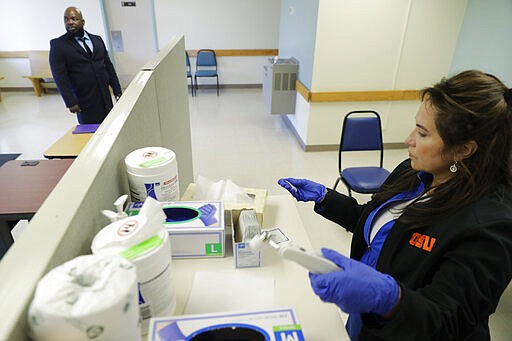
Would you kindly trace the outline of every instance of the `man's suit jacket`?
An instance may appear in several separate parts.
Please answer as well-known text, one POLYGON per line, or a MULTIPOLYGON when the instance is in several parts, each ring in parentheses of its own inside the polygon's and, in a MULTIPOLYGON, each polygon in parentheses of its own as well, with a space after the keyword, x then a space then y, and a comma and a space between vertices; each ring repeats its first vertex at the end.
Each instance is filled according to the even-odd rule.
POLYGON ((68 108, 78 104, 81 108, 81 113, 77 114, 79 123, 101 123, 113 106, 109 86, 111 86, 115 95, 121 95, 121 86, 103 41, 101 37, 87 32, 94 47, 92 57, 89 57, 86 51, 76 40, 72 34, 68 33, 50 41, 51 46, 49 60, 54 80, 65 103, 68 108))

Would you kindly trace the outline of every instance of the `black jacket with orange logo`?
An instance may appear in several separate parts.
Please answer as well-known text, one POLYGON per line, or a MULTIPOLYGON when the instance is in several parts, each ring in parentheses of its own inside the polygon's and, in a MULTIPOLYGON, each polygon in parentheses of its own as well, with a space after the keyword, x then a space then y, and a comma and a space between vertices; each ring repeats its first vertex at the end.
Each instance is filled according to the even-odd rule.
MULTIPOLYGON (((399 218, 385 240, 375 269, 393 276, 399 283, 402 289, 402 298, 398 312, 392 320, 385 323, 373 314, 363 314, 363 328, 359 340, 489 340, 488 318, 495 310, 500 297, 512 278, 512 194, 500 187, 493 192, 443 219, 432 220, 427 227, 416 228, 405 224, 399 218)), ((382 203, 372 200, 362 206, 354 199, 329 189, 323 203, 315 205, 315 212, 353 232, 351 248, 351 258, 360 259, 367 247, 363 233, 364 222, 372 210, 382 203)), ((398 182, 405 171, 410 169, 410 160, 402 162, 385 181, 390 184, 398 182)))

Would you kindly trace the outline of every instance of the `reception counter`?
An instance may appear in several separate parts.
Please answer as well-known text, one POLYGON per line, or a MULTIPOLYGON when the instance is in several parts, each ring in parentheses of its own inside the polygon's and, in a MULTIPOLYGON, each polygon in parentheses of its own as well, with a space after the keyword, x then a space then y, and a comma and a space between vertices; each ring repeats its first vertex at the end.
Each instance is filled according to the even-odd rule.
MULTIPOLYGON (((273 305, 264 307, 256 303, 252 308, 247 302, 251 298, 239 297, 240 306, 244 310, 251 309, 293 307, 296 313, 306 340, 349 340, 342 320, 340 311, 335 305, 322 302, 314 293, 310 286, 307 270, 292 261, 282 259, 275 250, 268 248, 263 249, 263 263, 262 267, 235 269, 232 251, 227 247, 227 256, 223 258, 199 259, 176 259, 172 261, 172 275, 177 295, 177 303, 176 314, 183 314, 186 309, 194 283, 195 274, 199 272, 207 272, 211 273, 226 271, 235 278, 238 273, 244 277, 249 274, 256 280, 264 280, 271 276, 274 281, 273 305)), ((263 230, 277 227, 281 228, 294 243, 312 251, 312 247, 297 210, 295 201, 290 195, 267 196, 263 221, 263 230)), ((207 302, 204 302, 205 311, 194 311, 194 313, 201 313, 212 312, 212 308, 207 306, 207 302)), ((226 298, 236 294, 227 292, 226 298)), ((220 292, 217 289, 211 292, 220 292)), ((215 282, 210 284, 215 287, 215 282)), ((233 307, 234 311, 238 307, 233 307)))

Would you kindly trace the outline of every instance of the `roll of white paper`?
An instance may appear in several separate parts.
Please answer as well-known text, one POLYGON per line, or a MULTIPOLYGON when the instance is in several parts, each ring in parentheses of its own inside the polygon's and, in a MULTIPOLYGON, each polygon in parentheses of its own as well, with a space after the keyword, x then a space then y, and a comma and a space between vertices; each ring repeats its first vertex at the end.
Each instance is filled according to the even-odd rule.
POLYGON ((84 255, 71 260, 55 268, 46 274, 38 283, 34 297, 29 308, 28 317, 31 337, 37 341, 62 341, 66 340, 84 341, 93 339, 97 341, 126 340, 141 340, 137 280, 136 270, 133 264, 119 256, 84 255))

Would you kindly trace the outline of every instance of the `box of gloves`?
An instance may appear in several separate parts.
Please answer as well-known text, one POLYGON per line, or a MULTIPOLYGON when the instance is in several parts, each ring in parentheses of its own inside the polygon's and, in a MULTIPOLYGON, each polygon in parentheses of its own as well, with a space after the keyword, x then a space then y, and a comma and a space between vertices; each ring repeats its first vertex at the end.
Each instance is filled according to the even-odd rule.
MULTIPOLYGON (((163 202, 163 210, 166 215, 166 220, 164 225, 169 234, 171 243, 171 253, 173 258, 200 258, 221 257, 225 257, 225 221, 223 204, 219 201, 176 201, 176 202, 163 202)), ((126 212, 130 215, 137 215, 143 203, 134 202, 128 205, 126 212)))
POLYGON ((305 341, 304 336, 294 309, 288 307, 257 311, 239 312, 226 312, 205 314, 185 315, 152 318, 147 340, 152 341, 212 340, 247 340, 290 341, 305 341))

